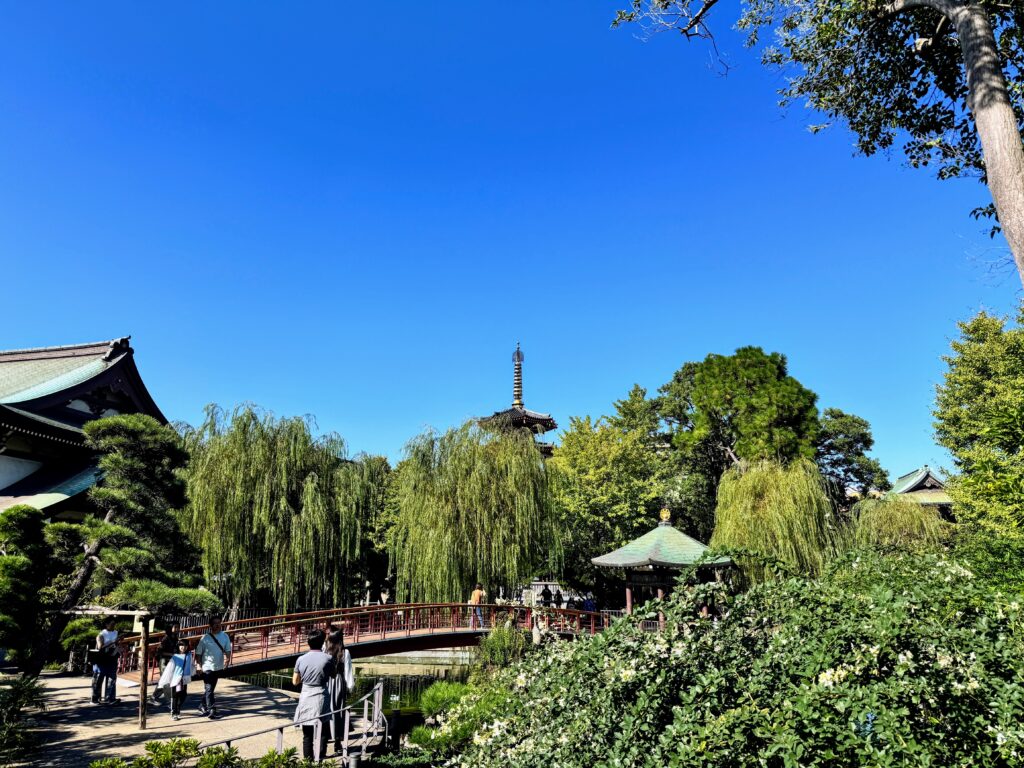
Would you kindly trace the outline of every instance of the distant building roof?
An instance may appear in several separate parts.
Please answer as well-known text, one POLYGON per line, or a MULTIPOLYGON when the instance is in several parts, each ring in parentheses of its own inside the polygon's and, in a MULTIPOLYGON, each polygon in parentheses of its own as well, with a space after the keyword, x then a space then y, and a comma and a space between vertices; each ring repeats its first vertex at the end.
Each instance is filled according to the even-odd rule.
MULTIPOLYGON (((669 521, 663 520, 657 527, 642 536, 611 552, 592 559, 592 563, 600 567, 615 568, 638 568, 647 567, 680 568, 696 563, 703 558, 708 550, 707 546, 673 527, 669 521)), ((720 557, 707 562, 708 565, 724 565, 730 562, 729 558, 720 557)))
POLYGON ((890 493, 907 496, 923 504, 930 505, 952 505, 952 500, 945 490, 945 485, 928 465, 924 466, 897 478, 890 493))
MULTIPOLYGON (((482 423, 488 423, 501 428, 525 428, 537 435, 556 429, 557 425, 556 421, 548 414, 532 411, 525 408, 523 404, 522 368, 524 356, 518 343, 513 356, 514 369, 513 384, 513 402, 510 408, 496 412, 489 417, 482 419, 482 423)), ((538 444, 545 455, 550 455, 551 447, 547 444, 538 444)))

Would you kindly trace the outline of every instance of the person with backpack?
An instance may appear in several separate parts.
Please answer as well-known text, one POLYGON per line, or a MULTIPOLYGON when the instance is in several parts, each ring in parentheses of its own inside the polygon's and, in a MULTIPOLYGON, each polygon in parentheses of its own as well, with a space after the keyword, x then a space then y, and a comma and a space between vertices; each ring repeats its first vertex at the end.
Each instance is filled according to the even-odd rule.
POLYGON ((199 641, 195 650, 195 663, 201 671, 204 688, 203 698, 199 709, 200 715, 214 719, 218 717, 215 700, 215 690, 219 675, 226 665, 231 652, 231 639, 223 630, 221 619, 217 617, 211 617, 208 630, 199 641))
POLYGON ((103 619, 103 628, 97 635, 95 639, 95 648, 91 656, 93 660, 92 703, 112 705, 121 701, 116 696, 117 665, 119 653, 117 643, 120 635, 115 628, 117 619, 111 616, 103 619), (102 702, 100 696, 102 691, 104 695, 102 702))
POLYGON ((158 683, 158 689, 170 692, 172 720, 180 720, 180 713, 187 694, 187 686, 191 679, 193 671, 193 663, 189 641, 183 638, 179 640, 177 651, 167 662, 158 683))

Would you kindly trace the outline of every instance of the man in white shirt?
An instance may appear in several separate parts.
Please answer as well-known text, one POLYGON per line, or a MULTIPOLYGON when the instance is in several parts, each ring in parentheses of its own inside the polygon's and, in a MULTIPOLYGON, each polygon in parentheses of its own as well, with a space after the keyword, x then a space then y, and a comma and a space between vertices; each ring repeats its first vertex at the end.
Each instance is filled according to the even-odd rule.
POLYGON ((222 630, 222 623, 220 617, 211 617, 209 624, 209 628, 200 640, 195 649, 195 666, 202 670, 202 677, 204 685, 204 692, 199 711, 201 715, 214 719, 218 717, 214 694, 219 674, 225 667, 231 652, 231 641, 227 633, 222 630))
POLYGON ((103 704, 116 704, 120 700, 116 698, 116 685, 118 654, 117 640, 119 635, 115 627, 117 620, 113 617, 107 617, 103 622, 104 629, 100 631, 96 637, 95 648, 97 652, 95 656, 96 660, 93 665, 92 704, 100 704, 101 689, 105 686, 103 704))

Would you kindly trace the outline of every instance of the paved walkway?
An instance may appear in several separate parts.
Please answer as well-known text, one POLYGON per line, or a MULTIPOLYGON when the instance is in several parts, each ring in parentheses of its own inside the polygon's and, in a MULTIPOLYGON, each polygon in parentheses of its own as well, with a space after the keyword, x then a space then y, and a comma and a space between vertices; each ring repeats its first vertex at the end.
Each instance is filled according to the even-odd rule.
MULTIPOLYGON (((87 768, 93 760, 108 757, 129 757, 143 753, 146 741, 176 738, 194 738, 207 743, 288 723, 294 714, 295 694, 261 688, 226 679, 219 681, 217 691, 218 709, 223 716, 214 721, 199 716, 197 710, 202 690, 202 683, 191 683, 180 721, 172 721, 168 707, 150 705, 147 731, 138 730, 137 687, 119 686, 118 693, 123 702, 114 706, 97 706, 90 703, 90 677, 44 675, 41 679, 49 694, 48 709, 39 719, 43 744, 35 759, 25 765, 67 768, 87 768)), ((235 745, 243 757, 258 757, 276 746, 276 732, 246 740, 235 745)), ((301 732, 293 726, 284 731, 284 747, 301 747, 301 732)))

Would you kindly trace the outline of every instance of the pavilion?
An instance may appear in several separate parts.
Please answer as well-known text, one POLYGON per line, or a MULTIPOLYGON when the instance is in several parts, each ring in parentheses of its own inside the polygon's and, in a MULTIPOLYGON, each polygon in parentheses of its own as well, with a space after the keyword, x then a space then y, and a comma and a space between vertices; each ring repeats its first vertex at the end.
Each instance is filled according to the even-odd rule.
POLYGON ((624 570, 626 579, 626 613, 632 613, 634 602, 634 588, 653 590, 660 600, 670 590, 679 571, 699 563, 698 567, 708 578, 719 578, 723 569, 732 565, 728 557, 721 557, 705 560, 709 548, 704 544, 676 529, 671 523, 671 514, 666 508, 660 513, 661 521, 654 529, 619 548, 602 556, 593 558, 591 562, 599 567, 624 570))
POLYGON ((87 446, 83 426, 90 420, 123 413, 144 413, 163 423, 168 423, 147 390, 138 371, 128 337, 95 343, 6 351, 0 351, 0 511, 21 503, 45 510, 54 519, 80 519, 91 509, 85 492, 100 480, 95 453, 87 446))

